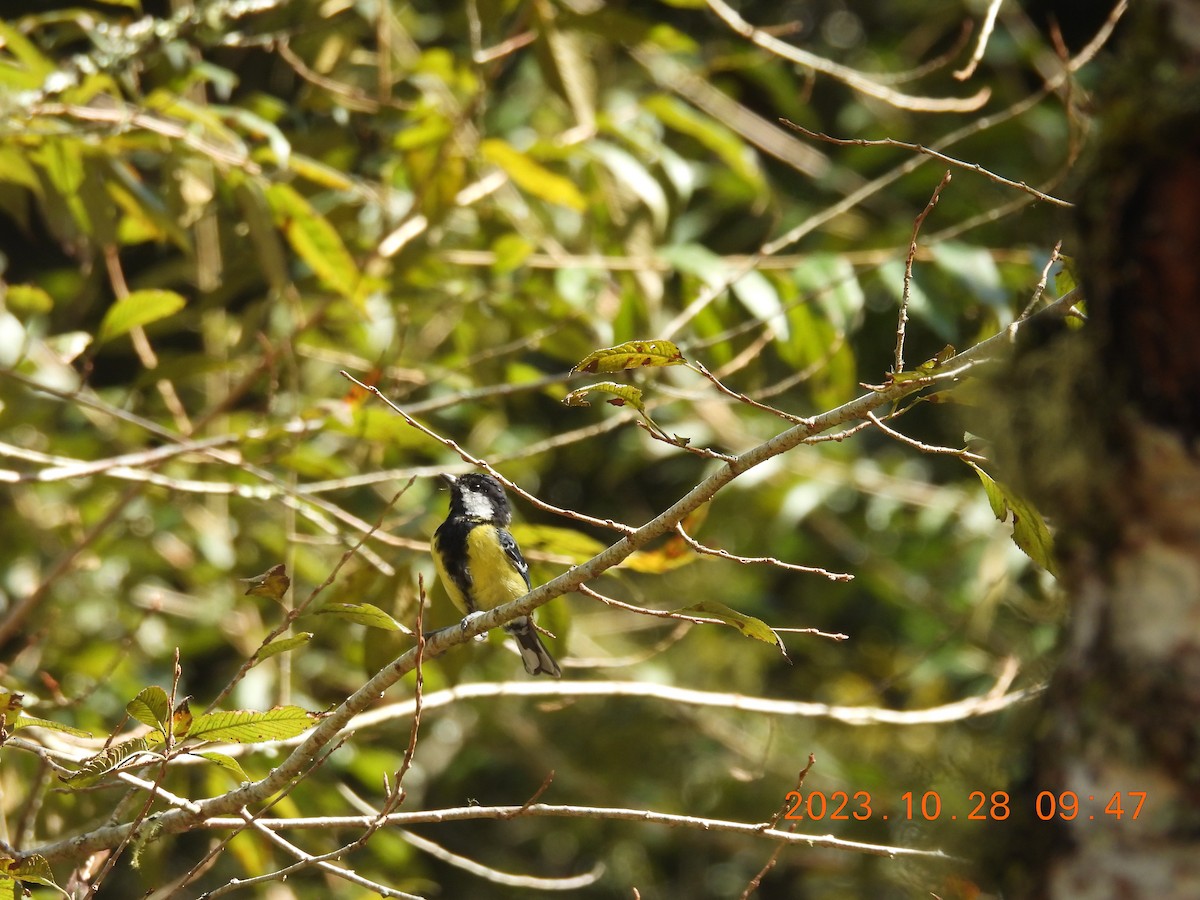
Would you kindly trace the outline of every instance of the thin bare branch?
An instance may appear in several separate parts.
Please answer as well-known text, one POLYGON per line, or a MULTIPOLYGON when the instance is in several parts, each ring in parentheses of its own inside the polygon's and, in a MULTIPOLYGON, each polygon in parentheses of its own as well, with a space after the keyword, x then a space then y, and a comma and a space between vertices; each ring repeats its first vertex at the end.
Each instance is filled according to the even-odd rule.
POLYGON ((920 228, 937 203, 941 192, 951 182, 951 173, 947 171, 934 190, 930 200, 914 220, 908 252, 906 258, 901 304, 899 308, 894 357, 894 373, 903 372, 904 362, 903 354, 914 261, 916 256, 917 242, 920 228))
POLYGON ((681 522, 674 529, 694 551, 700 554, 713 556, 744 565, 764 564, 785 570, 820 575, 832 581, 845 582, 853 580, 854 576, 846 573, 837 573, 821 568, 788 563, 769 557, 747 557, 737 556, 724 550, 708 547, 687 534, 681 522))
POLYGON ((754 44, 782 58, 833 78, 866 95, 874 97, 897 108, 923 112, 971 112, 981 108, 990 96, 990 89, 982 89, 968 98, 940 98, 912 96, 880 84, 861 72, 848 68, 779 40, 771 35, 750 25, 731 7, 722 0, 707 0, 709 7, 734 31, 754 44))
POLYGON ((986 50, 987 44, 993 31, 999 10, 1003 0, 991 0, 979 32, 974 52, 966 65, 953 73, 955 78, 961 81, 966 80, 974 73, 986 50))
POLYGON ((1022 181, 1018 182, 994 173, 977 163, 969 163, 923 145, 887 138, 873 140, 867 139, 840 139, 821 132, 814 132, 783 118, 782 124, 814 139, 840 146, 887 146, 900 148, 925 155, 950 165, 977 173, 998 184, 1020 190, 1031 195, 1036 199, 1064 208, 1072 208, 1074 204, 1043 192, 1022 181))

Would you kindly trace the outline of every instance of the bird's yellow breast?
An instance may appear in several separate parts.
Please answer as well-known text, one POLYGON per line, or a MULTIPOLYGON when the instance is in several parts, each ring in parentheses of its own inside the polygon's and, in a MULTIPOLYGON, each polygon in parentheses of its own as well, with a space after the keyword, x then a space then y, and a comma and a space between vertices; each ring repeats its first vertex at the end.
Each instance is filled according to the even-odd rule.
POLYGON ((439 576, 452 602, 463 613, 489 609, 522 596, 528 591, 525 580, 499 542, 494 525, 480 524, 471 528, 466 536, 465 549, 469 582, 465 584, 455 579, 446 569, 443 547, 439 547, 439 538, 435 536, 432 556, 439 576))
POLYGON ((472 580, 472 594, 477 609, 489 609, 523 596, 528 590, 524 579, 498 541, 495 526, 482 525, 470 530, 467 541, 467 551, 472 580))

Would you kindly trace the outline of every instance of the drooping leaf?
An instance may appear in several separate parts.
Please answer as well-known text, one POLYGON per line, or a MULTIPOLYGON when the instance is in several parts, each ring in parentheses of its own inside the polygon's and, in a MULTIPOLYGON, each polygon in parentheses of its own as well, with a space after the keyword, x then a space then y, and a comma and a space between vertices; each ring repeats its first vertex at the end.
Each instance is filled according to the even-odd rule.
POLYGON ((786 656, 783 645, 777 634, 759 619, 741 613, 716 601, 706 600, 693 605, 676 610, 676 612, 708 618, 716 619, 735 628, 746 636, 775 646, 786 656))
POLYGON ((574 366, 571 371, 604 374, 642 367, 659 367, 680 365, 686 362, 677 345, 670 341, 662 340, 644 340, 640 341, 630 341, 614 347, 595 350, 574 366))
POLYGON ((313 637, 313 632, 303 632, 287 638, 274 641, 258 651, 257 661, 261 662, 276 655, 296 649, 309 643, 313 637))
POLYGON ((34 854, 18 860, 10 858, 0 859, 0 900, 8 896, 18 898, 24 896, 19 887, 13 894, 6 894, 2 884, 3 880, 10 879, 12 884, 17 882, 39 885, 55 889, 61 896, 68 896, 55 882, 53 873, 48 862, 43 856, 34 854))
POLYGON ((203 714, 195 718, 189 736, 194 739, 240 743, 251 743, 288 739, 304 732, 313 725, 315 718, 313 714, 297 706, 285 706, 266 711, 236 710, 203 714))
POLYGON ((1053 539, 1045 520, 1034 506, 1002 483, 993 479, 979 467, 972 464, 982 483, 993 512, 999 521, 1005 522, 1011 513, 1013 530, 1012 537, 1017 546, 1037 564, 1052 574, 1056 574, 1053 539))
POLYGON ((235 758, 226 754, 210 751, 205 751, 194 754, 213 763, 223 769, 231 773, 238 784, 249 782, 250 778, 235 758))
POLYGON ((60 774, 60 780, 72 788, 78 789, 94 785, 134 756, 144 753, 155 753, 163 744, 163 736, 161 732, 155 731, 148 735, 126 741, 111 747, 84 762, 77 772, 60 774))
POLYGON ((369 603, 329 603, 314 614, 332 616, 370 627, 383 629, 389 631, 407 631, 404 627, 391 616, 376 606, 369 603))
POLYGON ((613 382, 599 382, 570 392, 561 400, 565 406, 586 407, 592 405, 585 395, 597 390, 614 396, 606 402, 616 406, 630 405, 640 412, 644 412, 643 391, 631 385, 626 385, 613 382))
POLYGON ((116 301, 106 312, 98 332, 97 340, 102 343, 125 334, 134 328, 144 326, 172 315, 184 308, 187 301, 176 292, 158 289, 135 291, 116 301))

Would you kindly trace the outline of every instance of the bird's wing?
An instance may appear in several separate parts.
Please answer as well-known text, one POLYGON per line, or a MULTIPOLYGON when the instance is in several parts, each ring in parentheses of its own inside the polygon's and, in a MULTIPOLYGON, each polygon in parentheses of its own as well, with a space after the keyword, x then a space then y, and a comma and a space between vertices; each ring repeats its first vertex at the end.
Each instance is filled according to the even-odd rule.
POLYGON ((523 578, 527 589, 531 589, 529 574, 529 566, 522 553, 514 537, 505 529, 501 528, 497 530, 499 542, 506 555, 523 578))

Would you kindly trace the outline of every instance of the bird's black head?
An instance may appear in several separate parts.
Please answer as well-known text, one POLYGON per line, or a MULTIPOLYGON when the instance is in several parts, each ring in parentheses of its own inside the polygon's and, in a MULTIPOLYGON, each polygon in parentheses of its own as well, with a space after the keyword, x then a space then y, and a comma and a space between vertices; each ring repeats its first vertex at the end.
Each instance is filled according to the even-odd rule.
POLYGON ((501 527, 506 526, 511 522, 511 510, 503 486, 494 478, 488 475, 472 473, 459 476, 443 475, 451 490, 449 514, 477 521, 486 521, 501 527))

